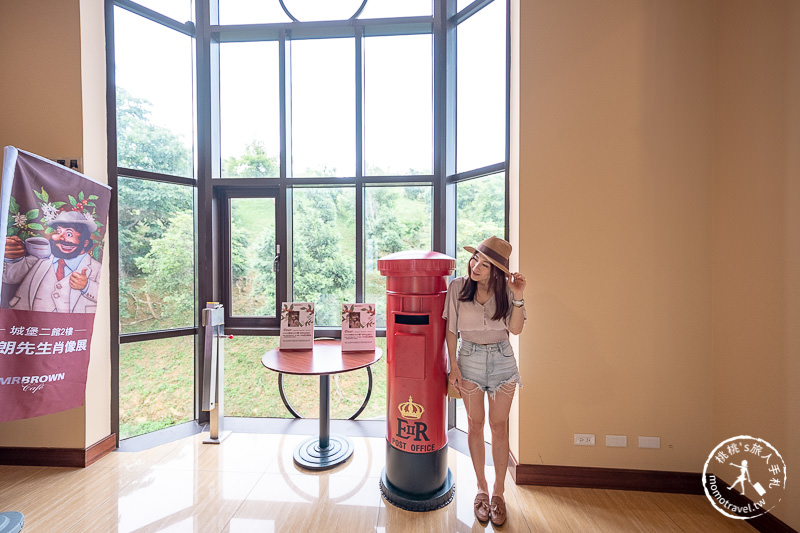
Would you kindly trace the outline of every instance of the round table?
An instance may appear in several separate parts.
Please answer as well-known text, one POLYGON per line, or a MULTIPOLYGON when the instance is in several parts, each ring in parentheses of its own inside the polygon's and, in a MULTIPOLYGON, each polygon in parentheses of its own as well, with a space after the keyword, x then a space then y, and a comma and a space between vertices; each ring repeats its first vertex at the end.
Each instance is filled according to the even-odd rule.
POLYGON ((303 442, 294 452, 294 460, 297 465, 312 470, 322 470, 331 468, 346 461, 352 454, 352 445, 344 436, 331 436, 330 431, 329 375, 346 372, 370 366, 381 358, 383 352, 379 349, 358 351, 342 351, 340 341, 336 339, 316 339, 312 349, 302 350, 274 349, 267 352, 262 358, 262 364, 270 370, 281 373, 300 375, 320 375, 320 411, 319 415, 320 425, 319 436, 303 442))

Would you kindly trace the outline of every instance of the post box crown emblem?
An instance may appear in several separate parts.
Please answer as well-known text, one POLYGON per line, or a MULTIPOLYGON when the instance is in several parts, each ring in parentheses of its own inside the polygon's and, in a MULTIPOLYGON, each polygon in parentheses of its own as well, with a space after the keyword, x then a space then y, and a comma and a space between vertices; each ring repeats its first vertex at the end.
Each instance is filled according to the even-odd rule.
POLYGON ((419 419, 424 412, 424 408, 422 405, 414 403, 410 395, 408 402, 401 403, 398 408, 402 417, 406 419, 419 419))

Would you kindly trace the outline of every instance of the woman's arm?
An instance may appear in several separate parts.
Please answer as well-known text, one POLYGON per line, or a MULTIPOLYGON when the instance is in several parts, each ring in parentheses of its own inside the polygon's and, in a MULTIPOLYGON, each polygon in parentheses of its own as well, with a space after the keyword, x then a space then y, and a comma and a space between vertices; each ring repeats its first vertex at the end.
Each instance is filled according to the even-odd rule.
MULTIPOLYGON (((508 330, 513 334, 518 335, 522 332, 524 325, 524 303, 523 306, 519 306, 512 305, 511 310, 511 315, 508 322, 508 330)), ((526 280, 524 276, 517 272, 512 274, 508 284, 512 294, 512 299, 519 301, 524 301, 524 290, 526 286, 526 280)))
POLYGON ((511 315, 508 324, 508 331, 513 334, 518 335, 522 332, 524 325, 524 316, 523 307, 512 306, 511 315))
POLYGON ((457 335, 448 329, 446 335, 446 343, 450 365, 449 381, 456 387, 460 386, 461 373, 457 365, 457 356, 456 358, 458 340, 457 339, 457 335))

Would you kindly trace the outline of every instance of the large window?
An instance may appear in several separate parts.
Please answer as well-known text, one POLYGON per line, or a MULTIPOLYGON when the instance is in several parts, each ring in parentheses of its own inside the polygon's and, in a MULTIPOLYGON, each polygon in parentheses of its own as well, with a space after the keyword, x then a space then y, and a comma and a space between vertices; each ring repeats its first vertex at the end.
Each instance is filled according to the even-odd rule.
POLYGON ((457 171, 462 172, 504 161, 506 142, 506 15, 505 0, 496 0, 458 25, 457 32, 458 49, 457 54, 457 171))
POLYGON ((296 188, 293 193, 293 239, 292 292, 294 301, 315 302, 315 326, 334 328, 341 327, 341 304, 354 302, 356 298, 355 283, 355 200, 353 187, 296 188))
POLYGON ((124 334, 194 326, 195 306, 194 281, 194 233, 192 188, 182 185, 125 177, 120 177, 117 182, 119 230, 119 313, 120 331, 124 334))
POLYGON ((331 176, 346 177, 355 176, 355 52, 354 39, 322 39, 296 40, 291 42, 291 120, 292 176, 299 177, 331 176))
POLYGON ((372 37, 365 39, 365 126, 364 130, 365 146, 364 150, 365 168, 364 173, 368 175, 381 175, 432 174, 433 157, 432 71, 432 39, 430 35, 412 35, 408 36, 372 37))
POLYGON ((230 198, 229 203, 230 245, 227 250, 231 276, 228 289, 230 296, 230 314, 234 316, 256 316, 275 317, 277 310, 276 279, 277 269, 275 259, 277 255, 275 209, 275 198, 230 198))
MULTIPOLYGON (((197 408, 202 352, 200 310, 209 300, 225 304, 226 333, 232 333, 225 384, 231 416, 283 416, 274 377, 262 368, 259 356, 276 345, 279 326, 277 309, 283 301, 314 301, 318 336, 338 335, 341 303, 377 303, 379 337, 385 327, 385 279, 377 270, 378 259, 394 252, 413 249, 442 251, 457 257, 460 271, 465 260, 461 249, 493 234, 506 237, 507 0, 349 0, 342 2, 235 0, 177 0, 168 2, 119 0, 112 9, 116 98, 116 133, 109 141, 118 166, 113 185, 118 197, 116 228, 119 284, 114 320, 119 322, 119 417, 126 436, 204 416, 197 408)), ((373 403, 361 417, 381 416, 385 409, 385 379, 374 379, 373 403)), ((310 382, 287 380, 285 390, 297 396, 317 397, 310 382)), ((338 383, 344 395, 364 388, 362 373, 355 373, 338 383)), ((333 413, 347 413, 355 396, 333 413)))
MULTIPOLYGON (((197 244, 194 176, 195 86, 193 61, 195 42, 191 36, 159 23, 147 16, 157 2, 143 2, 139 12, 114 7, 114 45, 116 104, 116 137, 110 140, 118 166, 118 173, 112 185, 116 193, 116 249, 118 286, 111 293, 118 295, 115 316, 119 334, 117 410, 119 437, 126 438, 195 419, 195 352, 197 244)), ((166 15, 186 21, 192 19, 191 4, 171 2, 165 9, 166 15)))
POLYGON ((115 44, 117 116, 117 160, 120 167, 187 177, 193 177, 193 100, 192 55, 194 43, 191 38, 133 13, 115 8, 115 44))
POLYGON ((242 43, 225 43, 219 47, 220 61, 220 129, 221 177, 279 177, 280 142, 279 73, 279 59, 277 42, 246 42, 242 43))

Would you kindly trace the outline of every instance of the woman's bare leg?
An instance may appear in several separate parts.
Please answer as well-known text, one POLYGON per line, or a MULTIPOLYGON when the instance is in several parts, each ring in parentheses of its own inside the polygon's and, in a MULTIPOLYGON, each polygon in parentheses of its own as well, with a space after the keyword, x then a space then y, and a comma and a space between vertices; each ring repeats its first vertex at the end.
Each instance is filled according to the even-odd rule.
POLYGON ((495 472, 495 478, 492 495, 502 497, 504 492, 504 482, 508 466, 509 448, 508 422, 510 410, 516 389, 516 383, 507 383, 500 386, 493 396, 489 395, 489 421, 492 437, 492 456, 495 472))
POLYGON ((471 458, 475 472, 479 491, 489 494, 488 485, 485 474, 485 445, 483 429, 485 421, 484 392, 475 384, 461 380, 460 388, 468 420, 468 444, 471 458))

